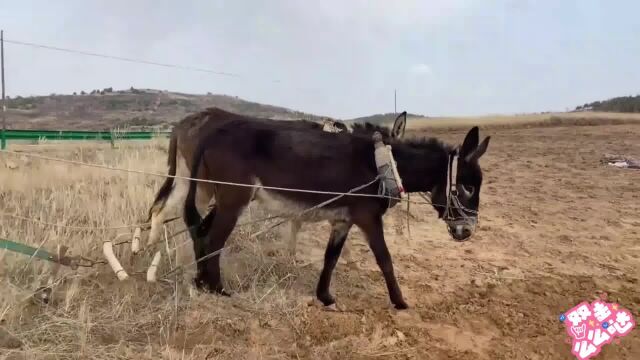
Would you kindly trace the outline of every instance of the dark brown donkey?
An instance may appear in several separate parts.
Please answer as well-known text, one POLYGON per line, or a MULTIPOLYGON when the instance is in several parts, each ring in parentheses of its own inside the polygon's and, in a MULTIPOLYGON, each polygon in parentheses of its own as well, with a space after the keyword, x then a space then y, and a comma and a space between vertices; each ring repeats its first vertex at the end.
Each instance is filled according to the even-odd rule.
MULTIPOLYGON (((213 120, 210 130, 199 138, 192 160, 191 177, 199 177, 201 167, 207 170, 205 179, 221 182, 252 185, 253 187, 218 184, 214 185, 215 206, 203 221, 195 206, 197 181, 190 181, 184 211, 185 221, 188 226, 206 230, 206 237, 200 230, 195 233, 194 249, 196 257, 200 258, 223 248, 242 211, 254 197, 270 208, 287 209, 295 214, 335 197, 329 194, 268 189, 272 187, 343 193, 372 181, 378 176, 374 156, 374 143, 371 137, 346 133, 330 134, 279 121, 247 117, 211 108, 206 113, 213 120)), ((391 140, 392 150, 406 192, 430 192, 432 203, 440 218, 445 221, 453 238, 460 241, 468 239, 475 230, 482 174, 478 161, 488 148, 489 136, 479 143, 479 130, 475 126, 467 134, 460 148, 449 146, 435 139, 407 140, 391 140)), ((391 258, 384 239, 382 217, 388 207, 388 199, 377 197, 379 186, 377 181, 356 192, 371 196, 345 196, 307 215, 329 220, 333 227, 325 255, 324 265, 316 290, 317 298, 327 306, 336 303, 329 290, 331 277, 350 229, 354 223, 363 231, 385 279, 391 301, 398 309, 408 308, 395 277, 391 258)), ((197 265, 196 285, 209 291, 225 294, 221 281, 219 256, 213 256, 197 265)))
MULTIPOLYGON (((174 176, 189 177, 192 165, 192 159, 197 141, 210 131, 216 131, 215 121, 218 120, 210 117, 208 111, 203 111, 187 116, 174 126, 171 135, 168 157, 169 175, 174 176)), ((149 210, 148 220, 151 224, 148 241, 153 243, 159 240, 163 229, 162 225, 168 216, 175 210, 181 210, 188 191, 188 183, 185 179, 167 177, 157 193, 153 203, 149 210)), ((290 121, 290 126, 337 133, 342 131, 370 136, 376 131, 382 134, 385 142, 392 138, 399 139, 404 136, 406 121, 406 111, 398 115, 391 129, 367 123, 344 124, 327 118, 321 123, 304 120, 290 121)), ((290 225, 289 238, 287 242, 290 256, 295 258, 297 237, 303 221, 311 221, 315 219, 308 218, 306 219, 292 219, 290 225)), ((197 201, 199 209, 205 209, 213 196, 213 185, 200 182, 197 189, 197 201)), ((207 178, 206 168, 201 167, 199 177, 207 178)), ((344 256, 348 255, 346 246, 344 256)))

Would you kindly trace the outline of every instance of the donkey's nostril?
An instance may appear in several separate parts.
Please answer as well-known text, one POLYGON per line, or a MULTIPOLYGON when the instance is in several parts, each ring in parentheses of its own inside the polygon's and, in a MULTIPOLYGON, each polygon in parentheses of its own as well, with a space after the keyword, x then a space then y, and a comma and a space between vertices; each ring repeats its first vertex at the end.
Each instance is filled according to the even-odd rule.
POLYGON ((450 232, 453 238, 458 241, 462 241, 466 240, 471 237, 473 233, 472 229, 468 227, 459 225, 454 227, 450 228, 450 232))

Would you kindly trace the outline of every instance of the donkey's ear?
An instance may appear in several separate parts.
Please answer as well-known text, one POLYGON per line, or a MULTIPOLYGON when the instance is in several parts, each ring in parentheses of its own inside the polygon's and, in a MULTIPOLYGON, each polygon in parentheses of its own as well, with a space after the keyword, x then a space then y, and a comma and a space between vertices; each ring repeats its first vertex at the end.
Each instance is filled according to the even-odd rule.
POLYGON ((468 162, 474 162, 478 160, 486 151, 488 147, 490 139, 490 136, 487 136, 477 148, 471 153, 464 158, 468 162))
POLYGON ((463 142, 460 152, 461 157, 465 158, 471 154, 478 146, 479 142, 479 129, 476 125, 468 132, 463 142))
POLYGON ((406 127, 407 113, 408 112, 404 111, 395 119, 391 134, 392 138, 400 139, 404 137, 405 129, 406 127))

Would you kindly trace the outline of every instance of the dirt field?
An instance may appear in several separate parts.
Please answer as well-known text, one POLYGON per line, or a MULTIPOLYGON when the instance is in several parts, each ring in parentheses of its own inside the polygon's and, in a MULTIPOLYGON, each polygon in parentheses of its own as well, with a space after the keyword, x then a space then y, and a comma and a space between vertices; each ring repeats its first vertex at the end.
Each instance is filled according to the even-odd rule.
MULTIPOLYGON (((223 298, 191 292, 186 284, 179 285, 177 301, 172 283, 147 284, 139 277, 120 284, 107 266, 77 270, 61 269, 62 278, 49 305, 37 304, 30 295, 48 271, 48 264, 0 251, 0 318, 6 332, 0 359, 446 359, 572 359, 565 331, 557 316, 582 301, 595 299, 602 291, 640 318, 640 172, 613 168, 598 163, 604 152, 640 156, 640 125, 578 126, 483 130, 480 136, 493 135, 488 151, 481 161, 486 176, 481 196, 480 227, 473 239, 463 244, 453 242, 430 206, 412 205, 411 240, 408 236, 403 209, 399 206, 385 217, 386 235, 401 287, 411 308, 403 313, 390 309, 386 288, 374 259, 359 231, 355 227, 347 242, 357 262, 338 264, 331 286, 343 311, 330 312, 310 303, 321 267, 328 224, 305 225, 301 233, 296 266, 285 256, 285 244, 276 232, 250 241, 248 236, 262 227, 238 229, 223 260, 223 275, 234 297, 223 298), (23 343, 21 348, 9 349, 8 339, 23 343)), ((129 224, 142 221, 161 179, 141 175, 118 173, 11 157, 18 169, 0 169, 0 212, 23 215, 54 223, 90 226, 129 224)), ((117 232, 60 230, 3 216, 0 220, 0 236, 54 249, 56 244, 67 244, 75 252, 99 257, 102 239, 115 236, 117 232)), ((51 147, 47 155, 149 171, 166 172, 164 145, 152 144, 115 150, 104 147, 51 147)), ((618 344, 607 345, 596 359, 640 359, 640 332, 636 328, 618 344)), ((461 141, 465 131, 423 130, 423 134, 440 136, 449 141, 461 141)), ((146 258, 123 261, 127 269, 145 270, 150 254, 146 258)), ((183 228, 178 224, 169 226, 170 234, 183 228)), ((129 258, 127 249, 122 249, 121 259, 129 258)))

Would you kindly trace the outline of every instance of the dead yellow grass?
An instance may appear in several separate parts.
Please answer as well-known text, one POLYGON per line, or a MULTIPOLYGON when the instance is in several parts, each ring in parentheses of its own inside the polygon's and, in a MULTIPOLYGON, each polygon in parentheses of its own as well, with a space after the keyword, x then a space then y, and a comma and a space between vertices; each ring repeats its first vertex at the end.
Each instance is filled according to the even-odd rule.
MULTIPOLYGON (((150 284, 144 282, 144 273, 155 250, 163 250, 163 245, 134 258, 124 245, 116 253, 133 278, 120 284, 106 265, 77 271, 63 268, 51 304, 43 305, 33 293, 48 277, 50 264, 6 251, 0 251, 0 279, 2 291, 0 295, 0 319, 4 327, 23 344, 23 349, 8 351, 0 346, 0 353, 19 355, 30 359, 67 358, 111 359, 116 358, 198 358, 215 350, 214 346, 201 349, 190 346, 189 353, 181 353, 182 344, 167 344, 177 336, 189 341, 185 333, 180 336, 180 323, 194 305, 198 308, 206 303, 204 311, 201 326, 228 326, 228 318, 220 316, 209 296, 193 294, 188 286, 180 281, 177 291, 173 284, 162 283, 150 284)), ((148 208, 163 178, 58 163, 21 156, 2 155, 0 178, 0 237, 55 251, 58 245, 68 246, 72 255, 82 255, 102 260, 101 248, 103 239, 130 239, 134 229, 106 230, 77 230, 64 227, 107 227, 141 223, 145 221, 148 208), (14 218, 10 214, 28 217, 41 222, 61 225, 49 226, 14 218), (11 161, 16 168, 9 170, 4 166, 11 161)), ((237 306, 262 307, 285 316, 295 305, 280 295, 287 289, 293 267, 265 257, 261 242, 237 241, 228 251, 243 251, 237 256, 230 255, 236 276, 228 279, 230 289, 244 291, 237 306)), ((166 173, 166 141, 159 140, 136 145, 122 144, 112 150, 109 144, 66 144, 56 147, 13 146, 10 150, 40 153, 52 157, 157 173, 166 173)), ((191 245, 187 237, 183 235, 171 240, 170 247, 191 245)), ((160 274, 177 265, 174 258, 168 259, 165 252, 160 274)), ((246 239, 249 232, 256 232, 255 228, 242 228, 237 230, 235 239, 246 239)), ((183 225, 178 224, 167 227, 170 234, 183 229, 183 225)), ((219 353, 235 354, 236 348, 230 345, 219 353)), ((273 235, 264 235, 259 240, 263 242, 273 235)), ((247 325, 232 323, 232 328, 247 325)))

